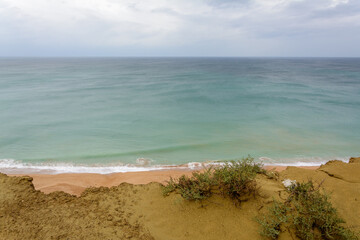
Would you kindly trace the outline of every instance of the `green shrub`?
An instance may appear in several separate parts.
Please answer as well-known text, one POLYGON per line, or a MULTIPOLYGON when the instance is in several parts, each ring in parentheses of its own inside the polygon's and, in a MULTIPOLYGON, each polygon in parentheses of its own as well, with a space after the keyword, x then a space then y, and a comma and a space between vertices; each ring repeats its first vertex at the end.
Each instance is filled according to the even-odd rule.
POLYGON ((207 169, 203 172, 194 172, 190 178, 184 175, 177 179, 171 178, 163 188, 163 194, 166 196, 175 191, 179 193, 184 198, 188 200, 203 200, 209 198, 210 196, 218 191, 224 195, 228 196, 231 198, 240 202, 251 195, 256 193, 257 189, 255 178, 257 173, 263 173, 264 171, 261 164, 254 163, 254 159, 250 157, 236 161, 228 161, 217 167, 207 169))
POLYGON ((226 195, 235 200, 241 201, 247 199, 251 194, 256 194, 257 190, 257 185, 255 179, 256 175, 263 172, 262 165, 254 163, 253 158, 248 157, 240 161, 231 161, 225 162, 223 166, 215 169, 213 175, 216 183, 218 184, 220 192, 224 195, 226 195))
POLYGON ((264 236, 273 239, 277 239, 280 233, 280 227, 283 225, 288 224, 294 231, 297 237, 303 240, 314 240, 317 231, 322 239, 351 240, 355 240, 359 238, 356 235, 348 229, 342 226, 345 221, 339 217, 336 210, 329 201, 329 196, 321 193, 318 187, 316 188, 313 183, 310 181, 306 183, 295 183, 288 188, 289 196, 285 203, 275 202, 269 211, 268 215, 258 220, 262 228, 261 233, 264 236))
POLYGON ((353 233, 340 225, 346 222, 339 217, 337 211, 329 201, 329 196, 325 194, 320 193, 319 189, 315 188, 311 181, 307 183, 294 184, 294 186, 290 191, 290 196, 296 201, 293 201, 293 207, 295 211, 293 218, 293 220, 297 236, 302 239, 314 239, 313 232, 315 228, 319 230, 324 239, 357 239, 353 233))
POLYGON ((212 195, 212 193, 211 189, 214 184, 213 185, 213 180, 211 174, 211 169, 207 169, 206 171, 202 173, 196 172, 193 173, 191 177, 188 177, 184 175, 179 178, 178 181, 177 187, 182 197, 188 200, 202 200, 208 198, 212 195))
POLYGON ((163 185, 162 188, 162 192, 164 196, 168 196, 170 193, 175 191, 177 187, 177 184, 175 179, 171 177, 170 176, 170 180, 166 182, 166 185, 163 185))
POLYGON ((169 195, 172 191, 178 191, 182 197, 188 200, 202 200, 207 198, 212 195, 211 187, 214 185, 212 177, 212 170, 211 168, 201 172, 193 172, 191 177, 186 176, 182 175, 179 179, 175 180, 172 177, 163 188, 163 195, 165 196, 169 195))
POLYGON ((260 233, 262 235, 271 239, 277 239, 279 235, 281 232, 281 225, 287 222, 288 218, 287 214, 288 210, 286 206, 282 203, 275 200, 273 206, 269 209, 269 213, 268 216, 265 216, 256 220, 261 224, 262 229, 260 233))

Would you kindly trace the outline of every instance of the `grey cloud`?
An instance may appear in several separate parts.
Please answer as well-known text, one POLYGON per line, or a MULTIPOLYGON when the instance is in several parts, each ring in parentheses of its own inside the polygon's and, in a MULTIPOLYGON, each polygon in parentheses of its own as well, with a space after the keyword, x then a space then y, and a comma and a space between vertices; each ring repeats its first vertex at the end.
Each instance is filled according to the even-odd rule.
POLYGON ((83 1, 83 6, 66 0, 62 9, 56 12, 51 4, 45 0, 34 0, 34 4, 44 3, 40 6, 49 9, 32 8, 27 5, 27 0, 0 0, 0 55, 22 54, 35 55, 79 54, 84 55, 168 55, 245 56, 278 56, 282 55, 293 56, 301 55, 334 56, 360 56, 360 49, 358 45, 360 17, 360 0, 350 0, 346 3, 333 4, 331 0, 272 1, 258 0, 235 1, 227 0, 193 1, 182 0, 166 1, 128 1, 96 0, 91 2, 83 1), (344 45, 340 48, 333 49, 339 45, 344 45))
POLYGON ((232 8, 242 8, 247 7, 253 3, 255 1, 249 0, 212 0, 207 3, 211 6, 218 8, 225 8, 223 9, 232 8))
POLYGON ((343 17, 360 16, 360 4, 358 4, 353 2, 345 5, 339 5, 333 8, 320 10, 312 12, 309 16, 309 17, 314 18, 336 18, 343 17))
POLYGON ((178 12, 173 10, 174 9, 168 8, 155 8, 157 9, 153 9, 152 12, 155 13, 163 13, 175 16, 181 16, 182 14, 178 12))

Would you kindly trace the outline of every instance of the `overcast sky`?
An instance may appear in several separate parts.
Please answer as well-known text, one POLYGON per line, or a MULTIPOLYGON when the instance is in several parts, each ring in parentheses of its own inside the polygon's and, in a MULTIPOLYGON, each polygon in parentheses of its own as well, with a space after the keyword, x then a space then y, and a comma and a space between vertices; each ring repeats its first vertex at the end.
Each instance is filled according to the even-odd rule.
POLYGON ((335 56, 360 57, 360 0, 241 0, 235 1, 225 0, 77 0, 0 0, 0 56, 335 56))

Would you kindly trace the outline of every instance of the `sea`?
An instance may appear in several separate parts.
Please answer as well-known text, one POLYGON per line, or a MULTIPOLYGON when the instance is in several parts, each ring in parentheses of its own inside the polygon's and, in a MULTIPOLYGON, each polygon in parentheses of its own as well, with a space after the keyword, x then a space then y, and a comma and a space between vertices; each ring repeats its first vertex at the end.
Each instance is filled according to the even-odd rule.
POLYGON ((0 58, 0 172, 11 173, 72 173, 79 172, 106 173, 136 171, 145 171, 177 167, 190 168, 225 160, 235 160, 249 156, 266 165, 318 165, 333 159, 346 161, 352 156, 360 156, 360 58, 203 58, 199 57, 185 58, 148 57, 144 58, 95 58, 0 58))

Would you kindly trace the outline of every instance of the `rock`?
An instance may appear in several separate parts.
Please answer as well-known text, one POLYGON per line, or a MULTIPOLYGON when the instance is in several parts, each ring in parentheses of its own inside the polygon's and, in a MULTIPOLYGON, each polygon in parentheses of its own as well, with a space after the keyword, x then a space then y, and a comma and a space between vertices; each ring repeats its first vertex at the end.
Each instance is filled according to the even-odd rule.
POLYGON ((296 184, 296 180, 285 179, 283 182, 282 180, 282 182, 285 187, 285 188, 289 188, 291 185, 296 184))
POLYGON ((349 163, 356 163, 360 164, 360 157, 352 157, 349 159, 349 163))

